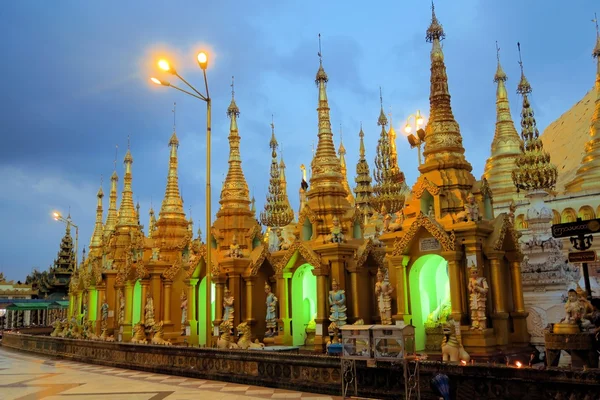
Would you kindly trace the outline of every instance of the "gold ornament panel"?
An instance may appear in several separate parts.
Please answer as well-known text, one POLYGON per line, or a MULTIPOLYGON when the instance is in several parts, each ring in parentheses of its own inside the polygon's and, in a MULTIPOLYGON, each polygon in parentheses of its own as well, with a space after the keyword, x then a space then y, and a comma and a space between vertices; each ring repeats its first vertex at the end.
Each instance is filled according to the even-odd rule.
POLYGON ((439 241, 444 251, 454 251, 455 247, 456 239, 454 231, 449 234, 433 219, 420 212, 416 219, 401 238, 397 238, 394 242, 392 254, 394 256, 399 256, 404 255, 408 245, 412 242, 420 228, 426 229, 433 237, 439 241))

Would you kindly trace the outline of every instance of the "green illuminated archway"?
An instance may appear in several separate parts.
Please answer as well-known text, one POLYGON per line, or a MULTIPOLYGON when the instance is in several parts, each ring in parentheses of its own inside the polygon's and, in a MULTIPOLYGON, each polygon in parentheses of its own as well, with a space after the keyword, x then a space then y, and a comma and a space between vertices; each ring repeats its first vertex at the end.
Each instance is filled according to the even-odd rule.
MULTIPOLYGON (((203 278, 198 286, 198 325, 199 345, 207 345, 206 324, 206 313, 205 311, 207 295, 206 292, 206 278, 207 277, 203 278)), ((214 283, 211 283, 211 321, 214 321, 215 317, 215 300, 216 296, 215 287, 216 287, 214 283)))
POLYGON ((449 303, 450 299, 450 289, 447 268, 447 262, 443 257, 433 254, 421 256, 414 262, 410 270, 409 276, 410 294, 410 300, 412 315, 412 322, 415 327, 415 332, 416 350, 419 351, 425 349, 425 323, 430 313, 441 310, 445 303, 449 303))
POLYGON ((297 268, 292 277, 292 321, 293 345, 304 345, 306 337, 305 328, 316 313, 317 297, 317 292, 316 277, 312 274, 313 266, 309 264, 303 264, 297 268))
POLYGON ((132 316, 132 324, 134 325, 138 323, 141 319, 142 291, 141 284, 139 280, 137 280, 134 286, 133 295, 133 302, 132 307, 133 305, 132 316))

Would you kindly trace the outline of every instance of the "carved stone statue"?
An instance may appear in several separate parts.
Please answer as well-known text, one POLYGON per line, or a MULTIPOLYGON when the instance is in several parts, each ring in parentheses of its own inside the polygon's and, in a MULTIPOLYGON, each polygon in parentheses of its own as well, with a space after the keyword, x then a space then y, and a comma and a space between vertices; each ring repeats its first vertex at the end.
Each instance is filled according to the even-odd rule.
POLYGON ((148 292, 146 299, 145 311, 144 320, 144 324, 147 329, 148 330, 152 331, 151 330, 155 323, 154 316, 155 316, 154 312, 154 308, 153 299, 150 292, 149 294, 148 292))
POLYGON ((565 317, 560 323, 577 324, 583 330, 587 330, 592 324, 586 317, 589 312, 593 311, 593 308, 586 297, 587 293, 578 286, 577 290, 572 289, 568 291, 568 297, 567 302, 565 305, 565 317))
POLYGON ((277 316, 276 311, 278 299, 271 291, 271 286, 265 281, 266 305, 266 325, 267 331, 264 337, 271 337, 276 334, 277 322, 277 316))
POLYGON ((377 281, 375 287, 375 294, 377 299, 380 316, 382 325, 392 325, 391 312, 391 294, 393 291, 393 289, 389 282, 387 271, 383 269, 380 269, 377 274, 377 281))
POLYGON ((238 243, 237 242, 237 238, 235 234, 234 234, 232 239, 232 243, 230 244, 228 253, 228 257, 233 258, 241 258, 242 256, 240 247, 238 243))
POLYGON ((332 222, 333 225, 331 229, 331 242, 334 243, 342 243, 344 240, 344 236, 342 232, 342 228, 340 224, 339 218, 336 216, 334 216, 332 222))
POLYGON ((106 300, 106 296, 104 296, 103 302, 101 306, 101 318, 103 328, 106 325, 108 316, 109 306, 106 300))
POLYGON ((510 204, 509 207, 509 212, 508 214, 509 220, 514 226, 515 214, 517 208, 516 204, 513 199, 510 204))
POLYGON ((153 261, 157 261, 159 260, 159 256, 160 250, 159 248, 152 248, 152 253, 151 260, 153 261))
POLYGON ((180 298, 181 302, 180 306, 181 310, 181 324, 182 334, 180 335, 184 336, 186 332, 187 312, 187 302, 188 304, 187 296, 184 289, 183 288, 180 298))
POLYGON ((433 218, 434 216, 435 218, 435 213, 434 209, 433 204, 430 204, 429 207, 428 212, 428 216, 433 218))
POLYGON ((380 213, 383 219, 383 231, 385 232, 389 231, 389 227, 392 219, 391 215, 387 212, 387 208, 384 203, 381 208, 381 212, 380 213))
POLYGON ((464 204, 464 211, 458 214, 458 219, 470 222, 473 221, 478 221, 481 219, 479 205, 478 205, 474 196, 472 193, 469 193, 464 204))
POLYGON ((389 217, 387 225, 388 225, 387 231, 392 232, 394 232, 400 230, 404 221, 404 215, 402 210, 398 210, 394 215, 395 215, 395 219, 393 222, 389 222, 391 219, 391 217, 388 213, 387 216, 389 217))
POLYGON ((334 278, 332 281, 332 289, 329 293, 330 314, 329 319, 332 323, 333 322, 340 328, 346 324, 347 317, 346 314, 346 300, 345 291, 339 289, 337 281, 334 278))
POLYGON ((223 321, 228 321, 231 323, 231 327, 233 327, 234 317, 234 298, 229 289, 226 286, 224 291, 223 306, 224 310, 223 315, 223 321))
POLYGON ((121 289, 120 287, 118 291, 119 303, 119 307, 118 324, 123 324, 124 322, 125 304, 125 300, 122 287, 121 289))
POLYGON ((469 285, 468 285, 470 297, 471 323, 471 329, 475 329, 484 330, 486 327, 486 302, 487 294, 489 289, 487 281, 485 277, 480 276, 478 268, 474 261, 471 261, 471 265, 469 266, 470 274, 469 285))

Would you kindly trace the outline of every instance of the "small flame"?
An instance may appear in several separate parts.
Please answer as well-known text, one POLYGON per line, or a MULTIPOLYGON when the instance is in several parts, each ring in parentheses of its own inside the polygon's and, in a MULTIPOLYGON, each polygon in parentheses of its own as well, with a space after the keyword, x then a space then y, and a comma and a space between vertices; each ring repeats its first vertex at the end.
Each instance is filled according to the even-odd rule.
POLYGON ((522 363, 519 361, 518 360, 515 364, 517 368, 521 368, 522 367, 522 363))
POLYGON ((461 365, 466 366, 467 364, 468 363, 464 360, 461 360, 461 365))

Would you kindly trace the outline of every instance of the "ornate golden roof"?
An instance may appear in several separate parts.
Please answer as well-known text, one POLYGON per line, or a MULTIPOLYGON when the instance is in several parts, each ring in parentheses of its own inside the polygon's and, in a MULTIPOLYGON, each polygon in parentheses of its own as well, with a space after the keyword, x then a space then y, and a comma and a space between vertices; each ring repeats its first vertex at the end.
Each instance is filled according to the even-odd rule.
POLYGON ((91 255, 94 251, 100 249, 102 245, 103 239, 103 234, 104 228, 102 220, 103 218, 103 209, 102 200, 104 196, 103 192, 102 187, 100 187, 97 196, 97 201, 96 218, 94 230, 89 246, 91 255))
POLYGON ((395 144, 391 142, 392 135, 385 131, 388 121, 383 109, 382 96, 380 87, 380 103, 381 107, 377 125, 382 127, 376 150, 374 174, 375 184, 373 187, 373 192, 374 196, 371 203, 379 213, 384 204, 388 212, 395 213, 403 208, 405 199, 404 185, 405 179, 403 172, 399 169, 395 149, 395 144))
POLYGON ((593 56, 596 60, 597 66, 595 86, 596 92, 595 106, 589 130, 590 139, 585 146, 585 152, 579 168, 574 179, 565 185, 566 192, 575 192, 585 190, 598 190, 600 187, 600 32, 598 32, 598 25, 596 21, 596 44, 592 53, 593 56))
POLYGON ((348 201, 354 206, 355 200, 348 182, 347 175, 347 167, 345 158, 346 150, 343 144, 342 129, 340 125, 340 144, 338 149, 338 153, 340 160, 341 171, 343 179, 342 182, 343 185, 348 194, 347 197, 348 201))
POLYGON ((498 64, 496 73, 494 77, 494 82, 497 83, 496 106, 497 116, 494 137, 491 146, 491 154, 486 163, 483 177, 487 179, 493 194, 495 204, 507 203, 511 202, 516 192, 515 186, 512 180, 512 173, 516 159, 521 153, 521 146, 522 142, 515 128, 511 115, 507 92, 505 84, 507 77, 501 66, 499 55, 499 49, 497 45, 497 52, 498 64))
MULTIPOLYGON (((521 79, 518 86, 517 92, 523 96, 523 106, 521 114, 521 121, 522 131, 521 136, 523 140, 521 155, 516 159, 516 166, 512 173, 513 181, 518 190, 540 190, 544 189, 549 190, 554 189, 557 178, 557 167, 550 162, 550 155, 544 150, 542 141, 539 137, 539 132, 537 128, 533 110, 529 101, 528 96, 532 91, 531 86, 524 74, 523 67, 523 63, 519 61, 521 68, 521 79)), ((519 48, 520 55, 520 44, 518 44, 519 48)))
POLYGON ((472 189, 475 179, 471 173, 472 167, 465 157, 463 144, 459 126, 453 115, 444 56, 440 42, 445 38, 445 33, 435 14, 435 10, 432 4, 432 21, 426 32, 426 41, 432 43, 432 49, 430 54, 431 64, 430 89, 430 114, 428 123, 425 129, 425 146, 423 154, 426 160, 419 168, 420 172, 426 176, 430 181, 438 185, 445 198, 441 205, 441 218, 447 213, 459 212, 463 210, 463 200, 472 189))
POLYGON ((359 154, 359 159, 356 166, 356 176, 355 178, 356 186, 354 190, 356 197, 356 206, 360 209, 363 214, 372 214, 373 210, 371 204, 373 189, 371 185, 372 179, 370 175, 370 169, 365 155, 364 136, 362 125, 359 134, 360 141, 359 154))
POLYGON ((180 194, 178 182, 178 163, 177 150, 179 145, 179 141, 175 131, 174 131, 169 141, 170 151, 169 166, 165 194, 159 214, 159 221, 162 219, 173 219, 178 220, 185 219, 185 213, 183 209, 183 202, 180 194))
POLYGON ((117 199, 118 193, 117 191, 118 177, 115 169, 111 177, 111 187, 109 195, 109 207, 106 221, 104 225, 103 235, 106 240, 113 231, 114 232, 117 222, 118 217, 117 208, 117 199))
POLYGON ((137 216, 133 201, 133 194, 131 185, 132 181, 132 169, 133 158, 129 149, 128 148, 124 160, 125 167, 124 184, 122 193, 122 197, 118 214, 117 226, 138 226, 137 216))
MULTIPOLYGON (((270 147, 272 151, 272 160, 270 170, 270 182, 266 202, 264 206, 264 210, 260 215, 260 221, 266 226, 274 228, 279 228, 287 225, 294 219, 294 213, 290 205, 286 190, 285 176, 283 173, 284 169, 280 169, 277 159, 277 149, 278 145, 274 131, 274 123, 271 123, 272 134, 270 142, 270 147)), ((284 168, 283 159, 281 164, 284 168)))
POLYGON ((248 185, 245 179, 241 165, 240 146, 240 137, 238 132, 237 119, 241 113, 235 102, 234 96, 234 92, 232 89, 232 99, 226 114, 230 117, 230 126, 229 143, 230 147, 229 156, 229 169, 222 188, 220 201, 221 209, 228 208, 244 208, 249 210, 250 202, 248 185))

